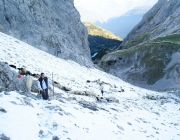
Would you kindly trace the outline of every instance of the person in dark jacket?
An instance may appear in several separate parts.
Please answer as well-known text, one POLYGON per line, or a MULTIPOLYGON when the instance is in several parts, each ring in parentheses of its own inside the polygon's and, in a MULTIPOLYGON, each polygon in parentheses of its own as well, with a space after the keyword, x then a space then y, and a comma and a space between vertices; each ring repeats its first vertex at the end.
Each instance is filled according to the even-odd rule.
POLYGON ((44 100, 48 100, 49 99, 48 90, 48 83, 50 83, 50 82, 47 77, 46 78, 44 73, 41 73, 41 76, 38 80, 38 86, 40 90, 40 94, 41 93, 44 100))

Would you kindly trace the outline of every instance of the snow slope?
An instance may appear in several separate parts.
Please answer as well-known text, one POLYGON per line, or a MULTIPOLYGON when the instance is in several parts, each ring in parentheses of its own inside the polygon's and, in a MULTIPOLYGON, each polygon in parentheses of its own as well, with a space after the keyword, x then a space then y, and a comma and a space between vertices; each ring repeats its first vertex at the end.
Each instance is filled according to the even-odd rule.
POLYGON ((87 90, 95 93, 101 95, 100 89, 103 87, 105 91, 105 97, 109 97, 112 96, 119 99, 119 103, 98 103, 94 97, 71 95, 59 89, 55 89, 56 94, 55 98, 50 101, 36 100, 18 93, 18 91, 4 92, 0 92, 0 139, 2 133, 13 140, 36 140, 40 139, 44 140, 55 139, 70 140, 121 140, 133 140, 131 139, 140 140, 148 139, 157 140, 180 140, 180 99, 169 93, 160 93, 136 87, 124 82, 120 79, 96 69, 89 69, 78 64, 72 61, 66 61, 55 57, 45 52, 41 51, 18 40, 2 33, 0 33, 0 61, 5 61, 10 64, 14 64, 18 67, 25 67, 33 73, 39 73, 44 72, 50 79, 53 71, 55 80, 66 86, 70 87, 74 90, 87 90), (110 84, 104 84, 101 86, 95 82, 86 83, 87 80, 97 80, 99 79, 110 84), (147 95, 155 97, 155 100, 150 100, 147 95), (119 92, 117 91, 123 88, 125 92, 119 92), (2 111, 4 108, 5 112, 2 111))

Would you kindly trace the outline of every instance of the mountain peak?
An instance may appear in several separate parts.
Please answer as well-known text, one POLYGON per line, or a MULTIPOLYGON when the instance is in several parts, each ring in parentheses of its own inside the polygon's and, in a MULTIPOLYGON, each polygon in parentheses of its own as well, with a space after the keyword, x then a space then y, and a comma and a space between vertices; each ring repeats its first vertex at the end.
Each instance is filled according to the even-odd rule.
POLYGON ((136 7, 131 10, 130 10, 123 15, 124 16, 129 16, 141 14, 145 14, 151 7, 152 6, 139 6, 141 7, 136 7))

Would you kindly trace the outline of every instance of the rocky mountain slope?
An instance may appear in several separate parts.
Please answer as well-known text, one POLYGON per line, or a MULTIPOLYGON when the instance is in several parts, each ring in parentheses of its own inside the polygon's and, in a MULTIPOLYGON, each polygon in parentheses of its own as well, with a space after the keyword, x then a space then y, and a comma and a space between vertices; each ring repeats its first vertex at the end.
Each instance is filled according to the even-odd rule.
POLYGON ((131 83, 147 88, 158 90, 170 90, 175 88, 179 88, 180 80, 180 44, 180 27, 178 26, 180 19, 179 13, 180 9, 180 1, 174 0, 166 1, 168 0, 159 0, 157 4, 147 13, 144 16, 142 20, 128 35, 124 40, 122 46, 125 50, 117 50, 108 54, 103 57, 98 65, 106 71, 115 75, 131 83))
MULTIPOLYGON (((5 85, 14 85, 14 81, 20 82, 15 90, 5 88, 0 93, 0 139, 23 140, 60 140, 58 139, 67 140, 107 140, 111 139, 116 140, 122 139, 124 140, 141 139, 170 139, 179 140, 180 136, 179 128, 180 130, 180 111, 179 109, 180 99, 172 93, 166 92, 161 93, 143 89, 127 83, 116 77, 93 68, 88 68, 80 65, 70 60, 66 61, 44 52, 5 34, 0 33, 0 84, 0 90, 5 85), (18 77, 17 70, 8 66, 12 63, 18 67, 25 67, 33 73, 39 73, 44 72, 49 79, 51 79, 53 71, 54 75, 54 80, 65 86, 71 88, 70 92, 54 87, 55 94, 53 95, 50 91, 50 101, 43 100, 36 97, 37 92, 26 93, 24 88, 19 87, 25 87, 23 82, 26 78, 26 76, 18 77), (94 97, 100 95, 103 99, 99 101, 94 97), (103 97, 101 91, 105 91, 103 97), (114 98, 118 102, 112 102, 114 98), (5 60, 8 64, 4 63, 5 60), (111 101, 105 99, 111 99, 111 101)), ((36 78, 32 79, 37 82, 36 78)), ((48 86, 52 88, 52 84, 48 86)), ((180 91, 176 91, 177 95, 180 91)))
POLYGON ((81 22, 79 13, 74 6, 74 0, 69 0, 63 1, 65 0, 54 1, 44 0, 40 1, 32 0, 2 0, 0 3, 0 31, 15 37, 32 45, 42 50, 59 57, 65 59, 70 59, 77 62, 82 65, 88 66, 92 66, 89 47, 87 37, 88 39, 88 33, 85 27, 81 22))
POLYGON ((180 26, 178 26, 180 21, 180 1, 176 0, 159 0, 155 6, 148 12, 143 16, 143 18, 140 23, 135 26, 134 28, 127 36, 124 40, 123 45, 127 47, 131 47, 140 43, 148 42, 160 37, 170 36, 173 35, 180 34, 180 26))

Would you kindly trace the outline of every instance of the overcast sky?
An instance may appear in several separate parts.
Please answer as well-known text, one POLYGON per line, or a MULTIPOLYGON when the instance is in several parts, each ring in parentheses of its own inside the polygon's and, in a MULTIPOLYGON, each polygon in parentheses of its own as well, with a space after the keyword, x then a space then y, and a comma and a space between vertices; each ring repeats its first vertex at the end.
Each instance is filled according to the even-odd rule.
POLYGON ((152 7, 158 0, 74 0, 75 6, 77 8, 81 15, 81 20, 84 21, 89 21, 93 22, 98 21, 105 21, 110 18, 113 17, 117 17, 122 15, 128 11, 136 7, 140 7, 144 6, 148 7, 152 7))

